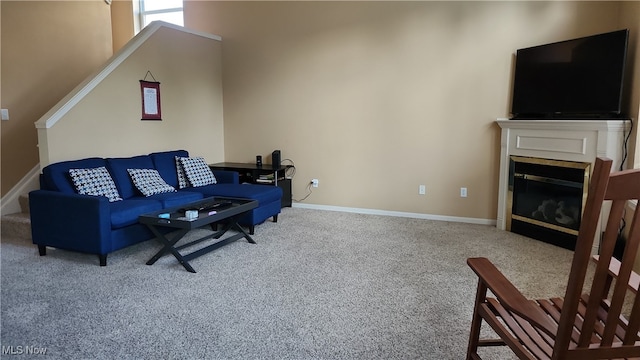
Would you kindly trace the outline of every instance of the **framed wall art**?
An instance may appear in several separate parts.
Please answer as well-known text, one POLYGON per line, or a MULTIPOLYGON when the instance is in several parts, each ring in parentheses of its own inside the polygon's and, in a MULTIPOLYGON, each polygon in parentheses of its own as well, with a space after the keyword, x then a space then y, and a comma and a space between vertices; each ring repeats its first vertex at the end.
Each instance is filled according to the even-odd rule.
MULTIPOLYGON (((160 88, 160 82, 154 81, 153 82, 144 80, 140 80, 140 84, 142 101, 142 116, 141 120, 162 120, 161 111, 160 88)), ((150 75, 150 72, 146 73, 150 75)))

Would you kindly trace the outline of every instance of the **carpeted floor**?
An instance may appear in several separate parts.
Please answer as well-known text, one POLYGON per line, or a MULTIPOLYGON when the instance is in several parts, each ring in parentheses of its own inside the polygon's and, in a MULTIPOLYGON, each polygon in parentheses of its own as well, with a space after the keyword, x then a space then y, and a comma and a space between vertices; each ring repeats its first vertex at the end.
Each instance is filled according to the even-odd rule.
MULTIPOLYGON (((2 358, 22 351, 20 358, 93 359, 464 359, 477 279, 465 264, 466 257, 487 256, 528 296, 563 295, 572 252, 488 226, 293 208, 285 208, 277 223, 268 222, 257 227, 254 246, 243 239, 190 262, 198 273, 189 273, 171 256, 165 256, 151 267, 144 264, 160 247, 154 240, 110 254, 107 267, 99 267, 97 257, 53 249, 44 257, 39 257, 35 246, 22 240, 3 238, 1 246, 1 332, 2 358), (46 355, 24 355, 28 351, 44 351, 46 355)), ((487 359, 510 359, 515 358, 503 349, 488 349, 487 359)))

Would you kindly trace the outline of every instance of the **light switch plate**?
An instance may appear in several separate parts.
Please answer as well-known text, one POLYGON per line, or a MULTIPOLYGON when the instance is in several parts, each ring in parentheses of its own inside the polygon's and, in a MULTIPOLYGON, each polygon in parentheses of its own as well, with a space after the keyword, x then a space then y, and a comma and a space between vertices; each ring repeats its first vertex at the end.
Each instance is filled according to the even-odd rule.
POLYGON ((9 113, 8 109, 1 109, 0 111, 2 121, 3 120, 9 120, 9 113))

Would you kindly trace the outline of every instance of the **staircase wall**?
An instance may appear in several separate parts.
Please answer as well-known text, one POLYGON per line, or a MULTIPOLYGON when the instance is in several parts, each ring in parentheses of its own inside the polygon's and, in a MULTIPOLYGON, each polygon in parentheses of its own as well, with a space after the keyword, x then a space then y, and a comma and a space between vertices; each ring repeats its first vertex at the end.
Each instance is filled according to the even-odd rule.
POLYGON ((164 23, 154 23, 146 28, 109 61, 99 73, 82 84, 37 122, 41 167, 55 162, 93 156, 104 157, 128 156, 172 149, 185 149, 194 155, 202 156, 209 162, 224 161, 224 148, 222 100, 221 39, 212 35, 192 32, 184 28, 164 23), (160 84, 162 121, 141 120, 141 94, 139 80, 145 79, 149 81, 157 80, 160 84))
POLYGON ((0 1, 2 37, 0 42, 1 52, 1 108, 9 110, 10 121, 2 121, 0 128, 1 132, 0 151, 2 167, 0 186, 4 204, 5 197, 38 162, 37 135, 33 124, 54 105, 103 64, 113 55, 112 44, 110 6, 101 1, 0 1))

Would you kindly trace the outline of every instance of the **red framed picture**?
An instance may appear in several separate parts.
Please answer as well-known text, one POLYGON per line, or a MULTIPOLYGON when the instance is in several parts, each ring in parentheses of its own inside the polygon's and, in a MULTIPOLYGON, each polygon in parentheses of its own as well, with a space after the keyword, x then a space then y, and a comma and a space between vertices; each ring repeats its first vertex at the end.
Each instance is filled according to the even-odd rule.
POLYGON ((142 103, 142 116, 141 120, 162 120, 161 115, 160 86, 160 82, 151 82, 143 80, 140 80, 142 103))

